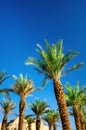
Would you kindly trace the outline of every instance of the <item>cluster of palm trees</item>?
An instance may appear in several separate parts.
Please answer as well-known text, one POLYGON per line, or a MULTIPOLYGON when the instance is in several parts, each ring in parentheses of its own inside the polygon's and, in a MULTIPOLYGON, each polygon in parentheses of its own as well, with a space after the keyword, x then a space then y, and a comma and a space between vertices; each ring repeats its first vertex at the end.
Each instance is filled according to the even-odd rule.
MULTIPOLYGON (((46 109, 48 106, 46 102, 44 101, 36 100, 36 104, 32 103, 30 104, 32 111, 35 113, 36 117, 36 130, 40 130, 40 126, 41 120, 40 122, 41 116, 42 115, 43 115, 43 119, 47 122, 49 126, 49 130, 51 130, 53 125, 54 130, 56 130, 56 122, 59 118, 60 117, 62 125, 62 129, 65 130, 71 130, 69 118, 69 114, 73 115, 75 119, 75 123, 76 127, 77 130, 86 130, 86 89, 85 87, 79 88, 79 83, 77 83, 75 87, 72 87, 68 82, 66 85, 66 92, 64 92, 62 84, 60 80, 61 77, 68 74, 70 72, 79 68, 84 64, 81 62, 67 69, 65 69, 65 67, 68 63, 70 61, 76 56, 78 55, 78 52, 72 52, 71 50, 64 54, 63 51, 62 41, 60 39, 56 44, 52 44, 52 46, 51 47, 47 40, 46 42, 45 40, 46 49, 44 50, 41 45, 37 44, 37 48, 38 47, 36 50, 40 57, 39 58, 31 57, 28 58, 25 63, 27 65, 33 65, 35 66, 35 70, 44 75, 45 76, 43 81, 42 84, 41 88, 38 88, 38 90, 44 87, 47 81, 52 80, 54 91, 57 103, 57 107, 59 111, 59 115, 55 110, 48 110, 46 109), (68 115, 68 110, 69 112, 71 109, 71 111, 68 115)), ((12 89, 8 89, 0 90, 1 91, 6 92, 4 93, 12 92, 16 94, 20 97, 19 108, 19 123, 18 130, 23 130, 24 118, 24 116, 28 123, 28 128, 31 130, 31 123, 35 122, 34 121, 34 119, 30 116, 29 115, 25 117, 24 112, 25 107, 26 103, 26 97, 30 95, 32 92, 36 90, 36 88, 34 88, 33 83, 31 80, 28 80, 27 75, 25 78, 21 73, 19 79, 15 76, 13 76, 14 80, 15 80, 15 84, 12 85, 12 89)), ((3 73, 1 78, 0 76, 1 84, 6 78, 7 80, 8 76, 3 79, 3 75, 4 77, 3 73)), ((9 110, 11 110, 15 107, 13 106, 14 107, 9 110)), ((6 129, 1 129, 4 130, 6 129)))

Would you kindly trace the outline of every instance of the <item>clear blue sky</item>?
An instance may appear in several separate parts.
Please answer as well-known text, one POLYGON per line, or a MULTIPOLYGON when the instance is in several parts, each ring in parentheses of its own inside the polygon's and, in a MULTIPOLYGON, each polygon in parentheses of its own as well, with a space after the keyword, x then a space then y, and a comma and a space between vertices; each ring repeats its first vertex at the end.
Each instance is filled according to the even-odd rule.
MULTIPOLYGON (((79 56, 74 59, 69 65, 80 62, 81 61, 86 62, 86 30, 86 1, 84 0, 5 0, 1 0, 0 3, 0 71, 5 70, 12 76, 12 74, 19 75, 19 73, 23 73, 24 75, 28 72, 29 77, 33 80, 36 87, 40 85, 42 80, 42 76, 41 76, 35 72, 34 73, 33 67, 23 65, 28 56, 37 56, 37 54, 35 51, 37 42, 38 43, 40 43, 43 47, 44 45, 44 39, 47 39, 50 43, 54 43, 59 39, 63 39, 64 52, 71 49, 74 51, 78 50, 80 52, 79 56)), ((55 99, 53 92, 53 88, 51 83, 48 83, 45 89, 40 92, 37 92, 33 93, 33 97, 28 97, 27 102, 34 101, 35 97, 39 97, 42 99, 46 99, 52 108, 56 108, 56 104, 55 99)), ((72 73, 61 79, 61 80, 64 86, 66 81, 70 82, 70 84, 74 86, 76 84, 77 80, 80 80, 80 84, 81 86, 85 84, 86 84, 86 78, 85 80, 86 71, 86 66, 84 63, 84 66, 80 69, 72 73)), ((10 87, 10 85, 15 82, 11 76, 4 84, 3 87, 10 87)), ((18 105, 19 98, 15 95, 11 94, 13 101, 18 105)), ((13 118, 13 116, 10 116, 9 119, 13 118)), ((1 118, 0 120, 2 120, 2 116, 0 116, 1 118)), ((18 107, 17 109, 14 111, 17 111, 18 107)))

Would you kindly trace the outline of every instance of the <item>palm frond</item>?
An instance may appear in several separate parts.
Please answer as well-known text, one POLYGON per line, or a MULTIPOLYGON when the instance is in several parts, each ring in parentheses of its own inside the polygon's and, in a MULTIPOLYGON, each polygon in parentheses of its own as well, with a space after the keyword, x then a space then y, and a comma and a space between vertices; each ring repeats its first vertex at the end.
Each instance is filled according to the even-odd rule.
POLYGON ((71 71, 76 70, 81 67, 84 63, 82 62, 80 63, 75 65, 66 70, 67 71, 62 72, 62 76, 66 75, 71 72, 71 71))

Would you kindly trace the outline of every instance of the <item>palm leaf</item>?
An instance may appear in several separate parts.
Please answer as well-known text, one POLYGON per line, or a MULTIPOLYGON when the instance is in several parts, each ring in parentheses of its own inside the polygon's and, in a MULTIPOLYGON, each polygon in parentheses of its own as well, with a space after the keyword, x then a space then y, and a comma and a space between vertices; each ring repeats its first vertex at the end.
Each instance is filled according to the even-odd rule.
POLYGON ((66 75, 67 74, 74 70, 76 70, 82 66, 83 64, 83 62, 80 63, 75 65, 63 72, 62 71, 62 76, 66 75))

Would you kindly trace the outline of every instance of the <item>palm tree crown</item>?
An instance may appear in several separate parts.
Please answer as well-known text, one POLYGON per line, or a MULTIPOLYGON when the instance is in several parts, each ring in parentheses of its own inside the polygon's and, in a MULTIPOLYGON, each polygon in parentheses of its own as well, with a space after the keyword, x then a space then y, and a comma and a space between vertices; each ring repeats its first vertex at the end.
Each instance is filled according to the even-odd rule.
POLYGON ((41 115, 47 111, 48 105, 46 101, 45 100, 41 101, 40 99, 36 99, 36 103, 30 103, 31 108, 33 112, 37 115, 41 115))
POLYGON ((11 100, 5 101, 7 100, 2 100, 4 101, 0 103, 3 111, 4 115, 3 119, 2 124, 1 130, 6 130, 6 128, 8 116, 13 109, 15 108, 14 104, 11 100))
POLYGON ((84 93, 86 88, 84 87, 83 86, 80 90, 79 85, 79 84, 77 81, 77 85, 76 83, 75 87, 73 87, 68 83, 66 83, 66 88, 67 92, 65 92, 65 94, 67 106, 72 106, 72 107, 76 105, 80 108, 84 103, 86 101, 86 97, 85 93, 84 93))
POLYGON ((5 101, 7 100, 3 99, 3 102, 0 103, 1 106, 4 113, 4 114, 8 114, 15 108, 14 104, 11 100, 5 101))
POLYGON ((27 97, 29 94, 30 96, 31 91, 32 93, 34 89, 33 84, 31 80, 28 80, 27 76, 24 78, 22 74, 20 74, 20 78, 18 79, 14 74, 13 76, 16 84, 14 84, 12 85, 13 89, 13 92, 20 96, 21 98, 22 96, 27 97))
POLYGON ((83 63, 82 62, 76 65, 72 66, 73 67, 66 69, 68 70, 64 70, 65 65, 76 56, 78 55, 78 52, 72 52, 71 50, 69 51, 65 54, 63 52, 62 42, 60 39, 57 43, 52 45, 52 46, 51 48, 48 42, 49 41, 45 41, 46 47, 46 51, 43 49, 41 45, 37 44, 38 49, 36 50, 38 53, 41 59, 39 61, 38 59, 33 57, 29 57, 25 63, 27 65, 31 64, 36 66, 35 70, 36 70, 40 73, 45 75, 45 78, 50 79, 59 79, 60 77, 65 75, 71 71, 77 69, 81 66, 82 66, 83 63))

